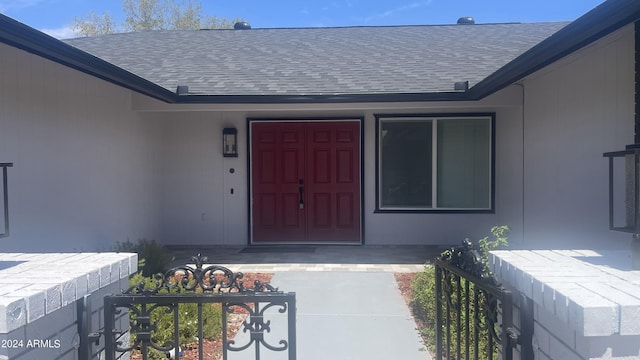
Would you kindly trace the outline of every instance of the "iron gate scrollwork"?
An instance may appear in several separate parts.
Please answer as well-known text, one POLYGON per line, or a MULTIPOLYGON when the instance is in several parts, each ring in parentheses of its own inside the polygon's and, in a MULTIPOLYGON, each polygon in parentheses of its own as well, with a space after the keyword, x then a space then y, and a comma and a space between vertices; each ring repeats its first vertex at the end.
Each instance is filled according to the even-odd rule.
POLYGON ((191 259, 195 266, 185 265, 174 268, 163 274, 156 274, 152 285, 142 283, 131 287, 120 294, 104 297, 104 327, 106 360, 115 360, 121 355, 135 350, 140 352, 143 359, 147 359, 149 352, 157 351, 178 360, 181 356, 179 308, 181 304, 196 304, 197 310, 190 321, 197 321, 198 359, 204 359, 202 342, 205 323, 211 320, 203 317, 203 310, 206 305, 221 304, 222 342, 223 359, 227 360, 229 351, 242 351, 254 346, 255 358, 260 359, 261 350, 288 352, 288 360, 296 360, 296 337, 295 320, 296 312, 295 293, 285 293, 266 283, 255 280, 251 286, 245 286, 242 272, 235 273, 226 267, 217 265, 205 265, 208 259, 199 255, 191 259), (158 329, 158 322, 152 319, 155 312, 162 312, 173 315, 171 339, 160 345, 153 336, 164 329, 158 329), (245 343, 236 344, 237 339, 227 339, 229 328, 227 324, 230 315, 239 308, 245 316, 238 330, 238 334, 249 334, 245 343), (273 316, 274 310, 279 314, 286 314, 286 332, 286 336, 275 344, 265 335, 273 330, 270 318, 280 319, 284 316, 273 316), (117 329, 118 324, 126 329, 117 329))
POLYGON ((435 262, 436 290, 436 359, 499 359, 512 360, 515 345, 521 345, 522 359, 528 359, 533 355, 530 350, 532 328, 528 329, 530 322, 528 317, 532 316, 528 309, 528 305, 521 301, 521 330, 516 330, 513 321, 514 298, 512 292, 503 287, 488 270, 478 251, 474 250, 470 240, 465 240, 462 246, 445 251, 435 262))

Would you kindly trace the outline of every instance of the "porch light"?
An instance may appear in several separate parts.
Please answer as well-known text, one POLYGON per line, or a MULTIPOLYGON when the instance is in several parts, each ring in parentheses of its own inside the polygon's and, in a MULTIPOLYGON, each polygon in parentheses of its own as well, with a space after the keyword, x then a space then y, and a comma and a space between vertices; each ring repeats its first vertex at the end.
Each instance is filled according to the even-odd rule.
MULTIPOLYGON (((631 248, 632 268, 635 270, 640 270, 640 142, 625 146, 625 150, 605 153, 602 156, 609 158, 609 226, 610 230, 625 232, 633 234, 633 239, 631 243, 631 248), (615 159, 620 157, 624 164, 623 174, 624 178, 616 181, 615 173, 620 173, 622 169, 616 171, 615 159), (624 186, 624 205, 616 205, 617 195, 622 190, 616 189, 616 184, 619 187, 624 186)), ((618 202, 622 202, 621 198, 618 202)))
POLYGON ((237 128, 223 128, 223 157, 238 157, 237 134, 237 128))
POLYGON ((640 144, 633 144, 625 146, 625 150, 604 153, 603 156, 609 158, 609 226, 610 230, 626 232, 640 235, 640 144), (616 171, 615 158, 621 158, 624 163, 624 214, 618 214, 615 210, 622 210, 621 206, 616 204, 616 195, 620 190, 616 189, 616 185, 621 186, 623 182, 616 182, 614 174, 620 172, 620 170, 616 171))

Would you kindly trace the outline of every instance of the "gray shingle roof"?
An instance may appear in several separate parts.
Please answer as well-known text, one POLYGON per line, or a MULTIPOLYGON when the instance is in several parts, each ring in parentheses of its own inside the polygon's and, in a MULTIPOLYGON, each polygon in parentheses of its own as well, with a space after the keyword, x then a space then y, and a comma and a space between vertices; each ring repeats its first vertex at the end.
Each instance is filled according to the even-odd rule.
POLYGON ((158 31, 107 35, 67 40, 67 43, 142 77, 171 91, 175 91, 177 85, 188 85, 190 94, 211 95, 319 95, 451 92, 456 81, 469 81, 471 87, 565 26, 568 22, 552 23, 372 27, 266 29, 240 30, 158 31))

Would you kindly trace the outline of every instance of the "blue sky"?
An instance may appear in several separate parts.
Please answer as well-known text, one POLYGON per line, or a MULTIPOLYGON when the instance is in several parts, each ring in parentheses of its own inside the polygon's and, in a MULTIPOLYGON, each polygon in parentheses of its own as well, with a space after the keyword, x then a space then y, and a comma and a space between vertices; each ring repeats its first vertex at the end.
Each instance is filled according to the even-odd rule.
MULTIPOLYGON (((357 26, 431 24, 453 24, 460 16, 473 16, 477 23, 559 21, 574 20, 604 1, 602 0, 405 0, 384 1, 380 0, 244 0, 201 0, 204 12, 208 14, 231 19, 236 18, 244 18, 255 28, 280 27, 357 26)), ((80 17, 92 11, 98 13, 107 12, 120 23, 124 17, 120 0, 0 0, 0 12, 19 21, 57 37, 73 37, 68 26, 76 15, 80 17)))

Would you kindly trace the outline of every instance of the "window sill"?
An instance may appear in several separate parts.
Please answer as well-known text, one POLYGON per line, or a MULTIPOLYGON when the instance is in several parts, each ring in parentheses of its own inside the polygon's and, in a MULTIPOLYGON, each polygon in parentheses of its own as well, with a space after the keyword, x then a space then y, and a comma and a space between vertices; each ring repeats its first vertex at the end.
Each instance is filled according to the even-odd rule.
POLYGON ((373 213, 394 214, 402 213, 405 214, 413 213, 420 214, 479 214, 494 214, 496 210, 492 209, 433 209, 375 209, 373 213))

